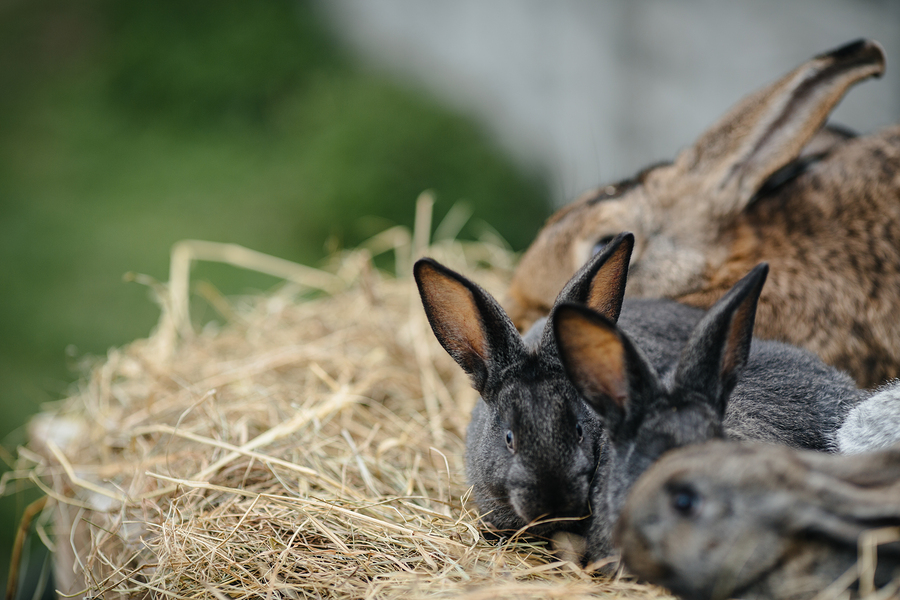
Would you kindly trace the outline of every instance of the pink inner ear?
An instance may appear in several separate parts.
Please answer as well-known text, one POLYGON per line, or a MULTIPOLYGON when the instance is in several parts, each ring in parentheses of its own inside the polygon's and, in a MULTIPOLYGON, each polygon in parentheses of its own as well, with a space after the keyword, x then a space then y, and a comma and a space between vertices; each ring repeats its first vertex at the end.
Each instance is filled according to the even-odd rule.
POLYGON ((742 334, 746 325, 746 320, 752 317, 755 311, 755 307, 752 302, 744 302, 736 312, 732 318, 729 329, 727 342, 725 346, 721 367, 720 378, 731 372, 737 367, 742 354, 741 342, 742 340, 742 334))
POLYGON ((621 288, 623 279, 628 267, 626 259, 627 255, 627 248, 624 243, 614 255, 610 256, 606 263, 598 271, 591 282, 587 301, 587 305, 612 320, 618 320, 618 308, 623 292, 621 288))
POLYGON ((611 399, 615 404, 624 409, 628 399, 628 384, 625 372, 624 347, 614 331, 590 322, 581 317, 573 316, 563 321, 559 331, 568 359, 569 365, 585 393, 602 395, 611 399))
POLYGON ((475 352, 483 361, 488 359, 487 343, 480 314, 476 307, 474 297, 466 287, 455 280, 435 274, 423 281, 423 287, 436 320, 435 326, 441 330, 445 342, 461 352, 466 353, 475 352))

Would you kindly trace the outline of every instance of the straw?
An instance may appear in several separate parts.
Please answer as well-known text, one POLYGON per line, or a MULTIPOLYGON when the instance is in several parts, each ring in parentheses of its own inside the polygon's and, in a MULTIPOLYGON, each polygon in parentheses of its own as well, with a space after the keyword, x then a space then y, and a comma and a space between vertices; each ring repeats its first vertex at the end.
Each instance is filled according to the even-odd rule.
POLYGON ((154 283, 164 315, 153 335, 110 352, 79 384, 77 393, 37 415, 30 427, 31 440, 10 478, 34 480, 47 493, 54 526, 38 533, 56 545, 56 581, 65 596, 116 598, 378 598, 656 598, 664 592, 626 579, 596 576, 554 556, 546 544, 522 539, 491 541, 482 537, 464 473, 464 435, 469 413, 477 398, 466 376, 433 339, 409 272, 414 257, 427 254, 470 277, 501 298, 516 258, 492 236, 475 243, 451 239, 468 215, 465 209, 453 210, 438 242, 429 242, 431 198, 423 194, 415 233, 395 229, 331 260, 327 270, 308 269, 234 246, 192 241, 175 245, 169 285, 154 283), (230 322, 197 332, 190 321, 190 263, 199 260, 217 260, 287 277, 292 282, 266 294, 230 299, 204 288, 230 322), (395 277, 376 270, 370 261, 376 252, 394 252, 404 272, 395 277), (321 289, 315 300, 306 291, 321 289))

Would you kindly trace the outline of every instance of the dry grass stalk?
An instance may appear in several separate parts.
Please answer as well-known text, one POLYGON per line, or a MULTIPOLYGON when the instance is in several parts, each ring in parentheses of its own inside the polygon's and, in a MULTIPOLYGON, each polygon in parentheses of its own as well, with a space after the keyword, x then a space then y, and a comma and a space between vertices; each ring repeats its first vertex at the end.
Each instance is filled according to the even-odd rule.
MULTIPOLYGON (((273 293, 234 301, 228 310, 235 317, 227 326, 194 334, 184 325, 184 298, 163 297, 164 315, 154 335, 110 352, 82 383, 78 393, 38 416, 31 425, 31 446, 20 453, 20 469, 12 476, 30 478, 51 497, 58 584, 64 593, 112 598, 507 598, 656 597, 660 591, 621 579, 592 577, 570 563, 553 560, 545 546, 518 540, 492 544, 479 535, 463 472, 464 430, 476 396, 465 376, 433 339, 410 277, 392 278, 371 268, 369 249, 344 254, 327 276, 316 275, 318 288, 340 282, 343 289, 315 299, 304 299, 304 285, 287 285, 273 293)), ((496 294, 504 289, 514 258, 499 244, 441 240, 427 253, 473 277, 496 294)), ((406 273, 414 235, 393 229, 371 242, 371 250, 398 249, 406 273)), ((188 268, 179 263, 168 288, 157 286, 162 297, 175 288, 185 295, 188 268)), ((204 258, 214 257, 215 247, 203 245, 204 258)), ((301 281, 307 272, 293 271, 301 281)), ((238 253, 242 262, 253 254, 238 253)))

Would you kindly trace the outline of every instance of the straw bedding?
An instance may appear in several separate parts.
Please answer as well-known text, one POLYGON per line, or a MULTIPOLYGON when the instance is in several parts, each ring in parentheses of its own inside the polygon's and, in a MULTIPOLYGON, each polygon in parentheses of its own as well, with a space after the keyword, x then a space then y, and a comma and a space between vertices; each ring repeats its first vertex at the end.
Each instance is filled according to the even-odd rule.
POLYGON ((265 295, 226 300, 207 290, 208 299, 229 317, 226 325, 191 333, 172 290, 187 288, 173 276, 167 286, 156 285, 164 313, 151 337, 111 351, 81 383, 78 393, 39 415, 30 425, 30 447, 20 450, 20 465, 13 477, 32 479, 48 493, 52 524, 38 530, 55 551, 57 586, 66 594, 112 598, 496 598, 657 597, 660 590, 621 579, 595 576, 550 555, 546 546, 525 540, 490 541, 483 539, 465 481, 463 459, 465 425, 476 396, 464 374, 433 339, 409 273, 410 256, 428 253, 501 296, 512 266, 512 255, 499 244, 443 241, 428 248, 398 230, 338 259, 329 274, 304 271, 291 278, 297 280, 265 295), (394 247, 401 276, 395 277, 373 269, 370 255, 394 247), (331 283, 333 292, 312 297, 302 280, 316 277, 331 283))

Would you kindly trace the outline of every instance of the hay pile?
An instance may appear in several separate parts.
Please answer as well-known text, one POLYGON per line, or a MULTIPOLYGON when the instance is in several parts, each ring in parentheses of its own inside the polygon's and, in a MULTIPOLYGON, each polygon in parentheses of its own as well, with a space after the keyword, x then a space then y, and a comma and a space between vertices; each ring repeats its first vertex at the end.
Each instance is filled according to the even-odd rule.
MULTIPOLYGON (((476 395, 465 376, 433 339, 409 273, 412 255, 426 253, 461 271, 500 296, 510 273, 513 257, 501 245, 488 242, 465 244, 447 239, 428 248, 400 230, 390 230, 362 249, 345 255, 325 274, 232 247, 198 243, 181 245, 173 253, 172 279, 158 289, 164 314, 154 335, 109 353, 74 396, 35 418, 15 477, 32 479, 48 494, 53 523, 44 536, 55 552, 57 585, 63 593, 108 598, 445 598, 656 597, 658 590, 626 581, 592 577, 570 563, 555 561, 544 546, 514 540, 499 544, 481 538, 463 471, 464 430, 476 395), (207 290, 208 299, 230 317, 227 325, 193 334, 187 319, 189 261, 198 257, 220 259, 287 276, 295 281, 270 294, 228 301, 207 290), (394 247, 402 277, 395 278, 371 268, 371 255, 394 247), (334 292, 309 299, 309 288, 329 288, 334 292)), ((426 215, 420 230, 429 231, 426 215)))

